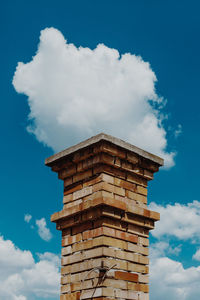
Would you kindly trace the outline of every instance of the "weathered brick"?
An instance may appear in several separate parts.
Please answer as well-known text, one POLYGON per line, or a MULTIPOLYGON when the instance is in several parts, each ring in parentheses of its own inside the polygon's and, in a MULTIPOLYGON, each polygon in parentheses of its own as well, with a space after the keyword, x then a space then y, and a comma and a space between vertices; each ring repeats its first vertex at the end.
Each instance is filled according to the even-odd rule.
POLYGON ((77 293, 68 294, 64 294, 60 296, 60 300, 79 300, 80 298, 80 292, 75 292, 77 293))
POLYGON ((93 223, 91 222, 87 222, 72 228, 72 233, 73 235, 79 233, 80 233, 86 230, 94 228, 93 227, 93 223))
POLYGON ((94 228, 102 226, 105 226, 117 229, 124 231, 126 231, 127 225, 125 222, 122 222, 118 220, 110 219, 105 217, 101 219, 99 219, 94 221, 94 228))
POLYGON ((137 283, 128 282, 127 284, 127 288, 130 290, 145 292, 145 293, 149 292, 149 286, 147 284, 143 284, 137 283))
POLYGON ((79 190, 82 189, 82 184, 79 184, 74 186, 70 188, 69 188, 64 191, 64 195, 67 195, 79 190))
POLYGON ((76 173, 77 169, 76 171, 76 166, 75 164, 71 164, 69 165, 65 168, 59 171, 58 174, 58 178, 61 179, 65 179, 65 178, 70 176, 76 173))
POLYGON ((138 296, 139 297, 138 300, 149 300, 149 294, 147 293, 139 293, 138 296))
POLYGON ((143 187, 144 186, 137 185, 137 189, 136 187, 137 193, 141 194, 145 196, 147 196, 147 188, 143 187))
POLYGON ((73 182, 76 182, 81 181, 85 179, 87 179, 92 176, 92 169, 90 169, 86 171, 75 175, 73 177, 73 182))
POLYGON ((146 275, 139 274, 139 282, 145 283, 149 283, 149 277, 150 276, 146 275))
POLYGON ((146 180, 152 180, 153 178, 153 172, 146 170, 144 170, 144 174, 142 175, 146 178, 148 179, 146 180))
POLYGON ((111 229, 113 228, 104 227, 101 227, 88 231, 83 232, 83 240, 88 239, 94 238, 99 236, 104 235, 117 238, 121 240, 129 241, 135 243, 139 242, 138 241, 138 237, 136 235, 130 234, 119 230, 111 229))
POLYGON ((133 168, 132 163, 131 163, 127 161, 122 161, 122 167, 123 169, 132 170, 133 168))
POLYGON ((72 246, 69 246, 62 248, 62 255, 66 255, 64 256, 71 254, 72 252, 72 246))
POLYGON ((126 191, 126 197, 127 197, 136 201, 141 202, 145 204, 147 204, 147 197, 143 195, 127 190, 126 191))
POLYGON ((149 246, 149 239, 148 238, 138 237, 138 244, 140 245, 149 246))
POLYGON ((85 197, 86 196, 92 194, 92 187, 87 187, 80 189, 73 193, 73 200, 74 200, 85 197))
POLYGON ((87 181, 83 183, 83 187, 93 186, 93 185, 102 181, 102 176, 100 175, 87 181))
POLYGON ((130 152, 127 152, 127 160, 133 163, 133 164, 137 164, 139 162, 139 158, 138 155, 134 154, 130 152))
POLYGON ((140 176, 135 175, 133 174, 129 174, 128 172, 127 177, 127 181, 129 181, 135 183, 139 185, 143 185, 141 186, 147 187, 147 180, 143 178, 140 176))
POLYGON ((68 236, 62 239, 62 245, 63 247, 66 246, 70 245, 74 243, 80 242, 82 240, 82 236, 79 232, 78 234, 72 236, 68 236))
POLYGON ((101 156, 101 161, 104 163, 114 165, 114 156, 110 155, 106 153, 102 153, 101 156))
POLYGON ((136 264, 131 262, 127 262, 127 270, 133 272, 139 272, 143 274, 148 274, 149 272, 149 268, 148 266, 144 264, 145 265, 140 264, 136 264))
POLYGON ((61 288, 61 293, 67 293, 71 292, 70 285, 62 285, 61 288))
POLYGON ((136 225, 130 224, 128 224, 128 232, 136 234, 138 234, 138 236, 140 236, 148 238, 149 236, 149 230, 136 225))
POLYGON ((116 289, 115 292, 115 297, 122 299, 126 299, 130 300, 128 299, 134 300, 138 300, 138 293, 130 290, 124 290, 116 289))
POLYGON ((64 180, 64 187, 66 187, 70 186, 73 182, 73 178, 71 177, 67 178, 64 180))
POLYGON ((115 253, 115 257, 123 260, 132 261, 138 263, 143 264, 145 265, 149 263, 149 259, 145 256, 139 254, 128 252, 121 250, 116 250, 115 253))
POLYGON ((115 156, 117 156, 124 159, 126 156, 126 152, 119 148, 119 147, 112 145, 108 143, 106 143, 102 146, 102 150, 105 151, 105 152, 115 156))
POLYGON ((73 195, 71 192, 70 194, 64 195, 63 200, 63 202, 64 204, 69 202, 73 201, 73 195))

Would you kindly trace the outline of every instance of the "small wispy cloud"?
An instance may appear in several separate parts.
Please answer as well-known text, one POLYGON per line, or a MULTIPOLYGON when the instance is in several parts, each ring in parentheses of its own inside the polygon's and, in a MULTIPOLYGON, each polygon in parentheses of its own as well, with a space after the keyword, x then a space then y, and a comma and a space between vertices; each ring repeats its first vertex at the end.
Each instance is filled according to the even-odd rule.
POLYGON ((36 222, 35 222, 37 227, 39 236, 44 240, 46 241, 50 241, 52 239, 52 235, 49 228, 48 229, 47 224, 45 218, 41 218, 41 219, 36 220, 36 222))
POLYGON ((24 221, 28 223, 31 221, 32 217, 30 214, 25 214, 24 217, 24 221))
POLYGON ((176 138, 182 134, 182 126, 180 123, 174 133, 175 138, 176 138))

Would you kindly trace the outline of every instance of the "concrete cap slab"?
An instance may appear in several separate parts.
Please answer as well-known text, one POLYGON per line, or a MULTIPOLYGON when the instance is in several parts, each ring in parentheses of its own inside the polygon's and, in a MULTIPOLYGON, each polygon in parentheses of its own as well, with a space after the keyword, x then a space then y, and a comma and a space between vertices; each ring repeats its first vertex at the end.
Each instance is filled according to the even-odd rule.
POLYGON ((101 133, 66 149, 51 156, 44 161, 47 166, 51 166, 60 160, 61 160, 73 153, 90 146, 97 143, 101 141, 105 141, 129 151, 139 155, 153 162, 158 164, 159 166, 163 166, 165 161, 161 158, 155 155, 141 149, 135 146, 120 139, 104 133, 101 133))

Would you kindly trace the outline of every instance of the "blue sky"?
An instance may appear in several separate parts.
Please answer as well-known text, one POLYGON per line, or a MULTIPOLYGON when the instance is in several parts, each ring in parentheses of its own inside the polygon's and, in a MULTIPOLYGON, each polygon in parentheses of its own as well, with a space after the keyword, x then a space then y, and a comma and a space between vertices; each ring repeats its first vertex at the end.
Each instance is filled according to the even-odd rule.
MULTIPOLYGON (((200 144, 199 135, 199 89, 200 45, 199 38, 200 26, 199 13, 200 5, 198 1, 155 1, 113 1, 21 1, 2 2, 0 11, 1 51, 1 116, 0 120, 1 140, 0 154, 1 162, 1 179, 0 242, 0 279, 2 283, 0 290, 0 299, 15 299, 19 300, 32 299, 57 299, 56 286, 58 278, 57 257, 60 252, 60 234, 50 222, 50 215, 54 212, 60 210, 62 205, 62 184, 58 181, 57 176, 44 166, 44 159, 54 153, 55 149, 66 147, 102 130, 130 141, 136 145, 170 158, 167 170, 161 170, 149 185, 149 202, 153 208, 161 211, 161 220, 151 238, 152 246, 152 276, 151 299, 155 300, 166 297, 166 290, 172 299, 199 300, 200 260, 200 250, 199 148, 200 144), (72 62, 63 65, 61 60, 56 61, 65 46, 65 39, 72 44, 72 62), (57 99, 64 110, 63 114, 54 115, 54 105, 50 101, 52 93, 48 88, 49 82, 53 83, 57 99), (91 69, 95 59, 96 64, 101 90, 105 90, 105 94, 99 93, 98 86, 90 83, 91 69), (59 86, 56 74, 61 75, 66 72, 70 75, 67 79, 69 86, 76 87, 77 93, 59 86), (32 284, 27 279, 30 274, 36 278, 41 267, 53 275, 48 283, 41 277, 32 284), (120 82, 117 97, 114 93, 116 70, 123 70, 127 74, 120 82), (142 130, 139 126, 145 117, 155 121, 146 137, 146 126, 142 130), (41 57, 38 66, 32 58, 37 52, 50 58, 49 63, 41 57), (78 62, 78 54, 82 63, 87 66, 88 76, 82 76, 82 70, 78 62), (32 61, 35 69, 29 64, 26 71, 23 67, 15 73, 18 62, 26 64, 32 61), (88 118, 87 112, 79 117, 83 107, 96 116, 95 120, 88 118), (85 78, 84 86, 74 81, 73 72, 74 68, 80 81, 85 78), (8 247, 14 262, 8 262, 4 257, 8 247), (14 282, 9 295, 5 290, 10 281, 14 282), (105 68, 106 59, 114 64, 114 68, 105 68), (163 279, 163 286, 155 287, 160 275, 163 279), (27 223, 24 218, 25 214, 29 214, 33 217, 27 223), (90 48, 89 54, 75 47, 90 48), (110 110, 114 112, 112 121, 108 121, 110 110), (77 111, 73 111, 74 103, 71 99, 76 99, 77 111), (94 49, 98 44, 103 44, 96 53, 94 49), (126 106, 120 116, 119 106, 126 106), (132 54, 125 60, 122 55, 126 53, 132 54), (39 77, 43 86, 48 86, 43 89, 37 81, 39 77), (34 119, 27 120, 31 110, 34 119), (117 53, 110 49, 116 49, 119 53, 119 58, 114 57, 117 53), (95 106, 97 104, 100 112, 96 115, 95 106), (29 133, 26 128, 31 126, 33 134, 29 133), (39 37, 43 39, 38 50, 39 37), (155 267, 161 271, 156 276, 155 267), (103 79, 111 84, 106 87, 103 79), (147 100, 152 100, 155 109, 147 100), (66 98, 67 107, 62 106, 66 98), (53 121, 58 117, 59 124, 53 121), (13 86, 14 72, 16 81, 13 86), (135 100, 130 104, 131 96, 135 100), (124 126, 116 127, 123 122, 124 126), (46 79, 50 73, 50 81, 46 79), (67 110, 70 106, 70 116, 67 110), (163 141, 168 145, 162 146, 163 141), (44 282, 42 287, 40 281, 44 282)), ((66 51, 64 55, 65 59, 71 54, 66 51)))

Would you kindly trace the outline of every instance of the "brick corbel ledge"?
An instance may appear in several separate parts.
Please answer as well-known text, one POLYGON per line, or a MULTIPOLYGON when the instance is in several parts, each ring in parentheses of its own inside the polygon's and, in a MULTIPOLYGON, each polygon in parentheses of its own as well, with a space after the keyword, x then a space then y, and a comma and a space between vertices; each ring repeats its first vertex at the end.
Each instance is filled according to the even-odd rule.
POLYGON ((50 220, 56 223, 57 229, 62 231, 62 237, 61 300, 84 299, 122 299, 149 300, 149 267, 148 250, 149 242, 149 230, 154 229, 154 222, 160 219, 159 213, 147 209, 147 182, 153 179, 153 175, 163 164, 163 160, 156 156, 114 137, 102 133, 52 156, 45 161, 64 183, 63 209, 59 212, 54 213, 50 220))

